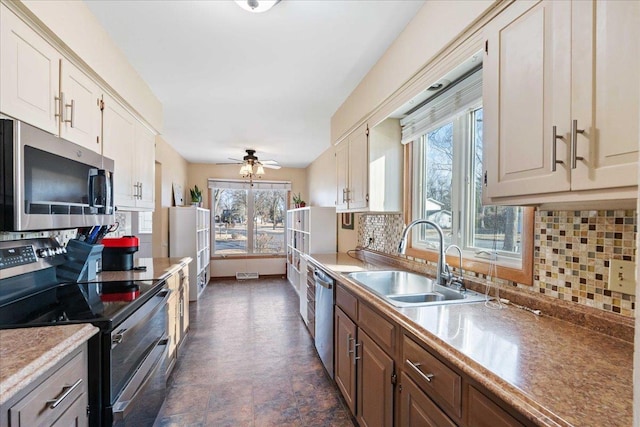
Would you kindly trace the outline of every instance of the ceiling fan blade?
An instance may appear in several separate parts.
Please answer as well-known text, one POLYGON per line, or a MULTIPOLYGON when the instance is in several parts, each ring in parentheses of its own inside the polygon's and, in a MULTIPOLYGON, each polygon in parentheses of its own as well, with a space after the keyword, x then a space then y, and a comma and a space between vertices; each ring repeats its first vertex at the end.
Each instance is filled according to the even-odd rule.
POLYGON ((241 162, 220 162, 216 163, 213 164, 217 165, 233 165, 244 164, 241 162))
POLYGON ((239 162, 241 163, 245 161, 241 159, 232 158, 228 158, 228 159, 233 161, 235 162, 239 162))
POLYGON ((263 164, 264 169, 265 168, 274 169, 280 169, 281 167, 282 166, 275 164, 277 165, 267 164, 263 164))
POLYGON ((277 166, 278 162, 274 160, 263 160, 259 161, 264 165, 265 164, 276 164, 277 166))

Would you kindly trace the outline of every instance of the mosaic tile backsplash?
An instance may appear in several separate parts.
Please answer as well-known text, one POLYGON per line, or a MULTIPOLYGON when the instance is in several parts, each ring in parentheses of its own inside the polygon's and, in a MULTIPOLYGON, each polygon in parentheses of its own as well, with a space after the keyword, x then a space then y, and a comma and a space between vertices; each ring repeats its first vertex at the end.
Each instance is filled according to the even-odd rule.
MULTIPOLYGON (((637 218, 635 210, 591 211, 536 211, 534 234, 534 281, 533 286, 499 280, 495 282, 500 286, 514 286, 526 291, 539 293, 551 297, 631 317, 635 316, 635 297, 606 289, 610 258, 636 261, 636 250, 637 218)), ((358 231, 358 245, 365 247, 371 236, 375 239, 368 249, 392 255, 396 254, 400 236, 404 226, 402 214, 361 214, 358 231)), ((478 274, 472 273, 468 277, 477 280, 478 274)), ((414 259, 420 262, 425 260, 414 259)))

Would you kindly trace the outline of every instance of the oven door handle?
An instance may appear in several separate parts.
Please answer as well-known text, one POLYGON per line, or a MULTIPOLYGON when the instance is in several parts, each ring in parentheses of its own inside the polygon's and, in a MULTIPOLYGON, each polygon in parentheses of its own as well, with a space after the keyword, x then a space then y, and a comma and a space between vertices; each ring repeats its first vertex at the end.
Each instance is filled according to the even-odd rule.
POLYGON ((150 300, 144 304, 117 328, 116 332, 112 333, 111 340, 111 348, 113 349, 125 339, 125 335, 128 330, 134 329, 136 325, 139 325, 152 316, 166 304, 172 291, 169 289, 162 289, 150 300), (153 299, 160 299, 155 304, 151 304, 153 299))
POLYGON ((113 405, 112 409, 114 421, 120 421, 125 420, 135 405, 135 401, 158 370, 166 356, 168 349, 168 339, 163 337, 145 359, 113 405))

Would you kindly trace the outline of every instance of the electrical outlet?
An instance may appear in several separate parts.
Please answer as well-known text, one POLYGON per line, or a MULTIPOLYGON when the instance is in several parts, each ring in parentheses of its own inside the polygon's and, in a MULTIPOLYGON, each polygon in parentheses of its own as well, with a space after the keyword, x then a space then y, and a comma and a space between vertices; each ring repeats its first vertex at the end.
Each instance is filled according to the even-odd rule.
POLYGON ((632 295, 636 295, 636 267, 634 262, 615 259, 610 259, 608 289, 626 294, 632 295))

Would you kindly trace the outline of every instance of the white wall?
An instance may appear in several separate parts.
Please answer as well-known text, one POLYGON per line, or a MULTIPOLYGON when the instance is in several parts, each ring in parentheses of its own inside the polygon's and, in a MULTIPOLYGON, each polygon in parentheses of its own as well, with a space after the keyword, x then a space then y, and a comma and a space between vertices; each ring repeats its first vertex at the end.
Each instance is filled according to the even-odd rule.
POLYGON ((146 83, 129 63, 125 56, 114 43, 83 1, 73 0, 25 0, 16 2, 19 7, 39 20, 56 36, 60 39, 96 73, 104 80, 142 117, 159 133, 163 130, 163 117, 162 106, 146 83))
POLYGON ((335 113, 331 120, 331 141, 335 142, 413 76, 475 21, 485 13, 497 1, 491 0, 428 0, 408 25, 335 113))

